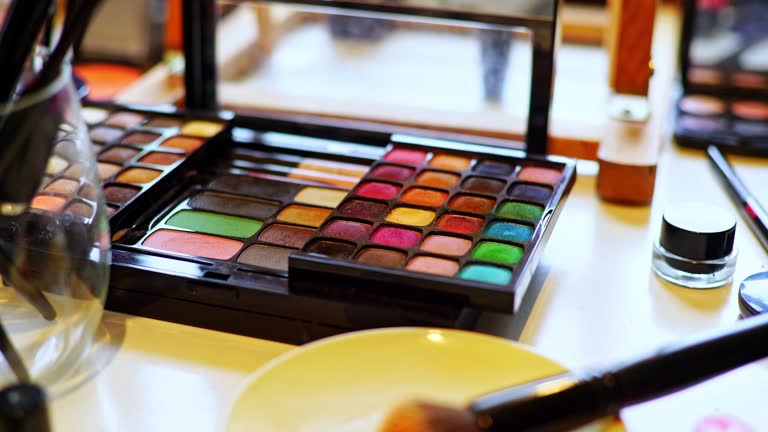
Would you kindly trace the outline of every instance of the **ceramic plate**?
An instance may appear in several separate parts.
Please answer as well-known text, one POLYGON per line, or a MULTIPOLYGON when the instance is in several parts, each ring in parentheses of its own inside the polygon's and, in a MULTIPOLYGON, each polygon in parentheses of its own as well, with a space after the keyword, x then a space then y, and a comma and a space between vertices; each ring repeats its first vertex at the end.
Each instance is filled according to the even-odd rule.
POLYGON ((291 432, 376 432, 383 418, 396 403, 414 398, 460 406, 465 404, 475 396, 503 387, 563 372, 562 366, 519 345, 504 339, 472 332, 418 328, 397 328, 356 332, 321 340, 288 352, 266 364, 248 379, 232 405, 228 420, 228 431, 291 432))

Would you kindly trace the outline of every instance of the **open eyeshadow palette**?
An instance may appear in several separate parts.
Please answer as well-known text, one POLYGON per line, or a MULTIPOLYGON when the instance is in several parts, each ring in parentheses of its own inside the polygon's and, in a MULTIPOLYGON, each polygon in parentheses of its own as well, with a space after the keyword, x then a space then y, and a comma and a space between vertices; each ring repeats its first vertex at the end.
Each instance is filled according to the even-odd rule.
POLYGON ((728 2, 713 2, 709 6, 694 0, 687 0, 681 45, 681 58, 683 91, 676 108, 675 136, 679 144, 690 147, 701 148, 714 144, 721 146, 724 151, 756 155, 768 155, 768 31, 764 24, 768 16, 768 7, 763 0, 749 0, 732 4, 728 2))
MULTIPOLYGON (((472 328, 480 310, 515 312, 575 177, 575 163, 561 158, 528 156, 518 150, 284 120, 183 115, 111 106, 87 107, 84 112, 96 148, 113 235, 113 259, 108 309, 289 342, 298 343, 350 330, 397 325, 427 325, 472 328)), ((67 167, 57 165, 41 195, 58 194, 50 186, 67 179, 67 167)))

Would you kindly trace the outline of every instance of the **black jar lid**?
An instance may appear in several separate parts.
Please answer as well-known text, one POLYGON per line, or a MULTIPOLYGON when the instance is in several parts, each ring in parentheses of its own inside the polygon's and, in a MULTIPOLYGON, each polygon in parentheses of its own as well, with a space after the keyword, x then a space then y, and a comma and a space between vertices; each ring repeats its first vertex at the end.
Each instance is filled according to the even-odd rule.
POLYGON ((671 206, 664 212, 659 244, 669 252, 680 257, 698 261, 720 259, 729 256, 733 251, 735 235, 736 221, 732 215, 723 209, 709 204, 687 203, 671 206))

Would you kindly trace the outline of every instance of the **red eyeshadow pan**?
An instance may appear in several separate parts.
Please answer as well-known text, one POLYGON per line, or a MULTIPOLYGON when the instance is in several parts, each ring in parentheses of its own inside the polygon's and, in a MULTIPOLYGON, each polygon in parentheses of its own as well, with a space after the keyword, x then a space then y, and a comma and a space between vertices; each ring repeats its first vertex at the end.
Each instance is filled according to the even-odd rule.
POLYGON ((495 207, 495 200, 491 199, 467 195, 457 195, 449 202, 449 207, 455 210, 481 214, 488 213, 495 207))
POLYGON ((484 220, 482 219, 467 216, 457 215, 444 215, 437 221, 437 228, 456 233, 469 234, 473 234, 479 231, 484 226, 484 220))
POLYGON ((345 220, 335 220, 326 225, 322 232, 323 235, 330 237, 355 241, 363 240, 367 238, 372 228, 373 227, 369 224, 345 220))
POLYGON ((369 201, 355 200, 350 200, 343 205, 339 211, 343 215, 351 217, 371 220, 376 219, 382 215, 386 209, 386 205, 384 204, 369 201))
POLYGON ((377 179, 399 182, 404 182, 410 178, 415 171, 409 168, 401 167, 390 165, 380 165, 371 172, 369 177, 377 179))
POLYGON ((392 227, 380 227, 371 237, 371 241, 375 243, 385 245, 407 249, 412 247, 418 243, 421 237, 419 232, 410 230, 392 227))
POLYGON ((559 170, 537 167, 523 167, 518 175, 518 179, 534 183, 540 183, 553 185, 558 183, 562 175, 559 170))
POLYGON ((387 161, 411 165, 418 165, 422 163, 427 157, 427 153, 422 151, 405 149, 394 149, 387 154, 383 159, 387 161))
POLYGON ((397 196, 401 189, 400 187, 389 184, 376 182, 365 182, 355 190, 358 195, 370 198, 388 200, 397 196))

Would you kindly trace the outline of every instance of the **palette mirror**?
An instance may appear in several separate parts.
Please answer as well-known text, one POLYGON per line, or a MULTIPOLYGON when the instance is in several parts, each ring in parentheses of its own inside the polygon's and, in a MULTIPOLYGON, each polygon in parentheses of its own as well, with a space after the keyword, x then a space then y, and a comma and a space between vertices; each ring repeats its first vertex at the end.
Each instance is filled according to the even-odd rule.
POLYGON ((768 17, 768 5, 763 1, 755 0, 705 2, 693 0, 686 0, 681 52, 683 93, 677 105, 677 119, 674 136, 681 145, 703 148, 710 144, 722 145, 725 151, 768 156, 768 28, 764 25, 768 17))

